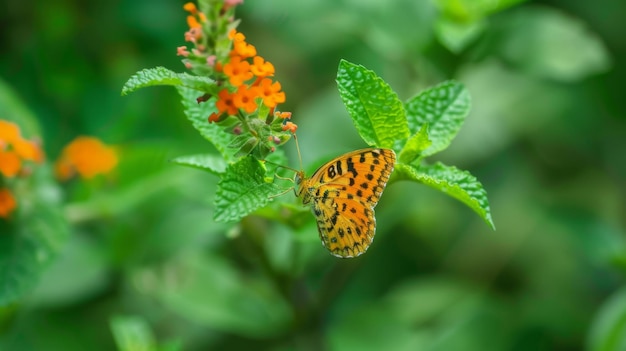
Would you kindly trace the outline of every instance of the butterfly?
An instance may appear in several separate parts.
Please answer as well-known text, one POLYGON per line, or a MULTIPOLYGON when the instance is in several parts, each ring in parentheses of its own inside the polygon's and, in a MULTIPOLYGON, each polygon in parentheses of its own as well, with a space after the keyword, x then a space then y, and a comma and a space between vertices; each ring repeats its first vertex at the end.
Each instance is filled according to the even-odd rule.
POLYGON ((376 222, 374 214, 374 208, 377 204, 393 170, 396 158, 395 152, 391 149, 375 148, 368 148, 347 153, 328 162, 316 170, 310 178, 306 177, 303 171, 297 171, 294 180, 295 185, 294 190, 296 196, 301 199, 303 204, 309 204, 316 219, 320 238, 325 248, 329 250, 332 255, 342 258, 356 257, 364 253, 372 242, 375 234, 376 222))

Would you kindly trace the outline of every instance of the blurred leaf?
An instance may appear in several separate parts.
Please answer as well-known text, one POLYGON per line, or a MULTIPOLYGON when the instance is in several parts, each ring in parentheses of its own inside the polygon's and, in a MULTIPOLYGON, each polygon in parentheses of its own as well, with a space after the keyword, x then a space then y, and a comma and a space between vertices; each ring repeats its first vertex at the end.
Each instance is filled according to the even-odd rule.
POLYGON ((500 11, 513 5, 519 3, 526 1, 527 0, 444 0, 435 0, 434 2, 438 8, 442 11, 445 16, 459 22, 465 22, 479 20, 490 14, 500 11))
POLYGON ((34 171, 29 178, 20 181, 14 192, 18 202, 18 209, 10 223, 0 219, 2 235, 0 235, 0 306, 5 306, 18 300, 27 292, 36 285, 43 271, 53 260, 67 238, 68 234, 67 224, 62 214, 60 204, 60 194, 56 184, 52 182, 52 176, 50 170, 43 165, 34 167, 34 171))
POLYGON ((141 70, 131 77, 124 85, 121 94, 126 95, 141 88, 152 86, 181 86, 201 91, 212 94, 217 94, 218 88, 215 82, 207 77, 191 75, 186 73, 177 73, 162 67, 141 70))
POLYGON ((410 179, 425 184, 449 195, 459 200, 464 203, 478 214, 494 231, 495 227, 491 217, 490 209, 487 194, 482 185, 477 179, 468 172, 457 169, 456 167, 443 165, 442 163, 437 163, 433 165, 423 165, 417 166, 400 163, 396 166, 395 174, 405 179, 410 179))
POLYGON ((544 77, 568 82, 577 81, 592 75, 607 71, 611 65, 609 53, 601 39, 594 33, 580 20, 546 7, 526 7, 507 16, 503 21, 502 28, 497 29, 502 38, 500 43, 502 56, 507 60, 525 71, 544 77))
POLYGON ((446 81, 434 87, 421 92, 406 102, 405 106, 409 128, 412 133, 418 133, 424 124, 428 124, 428 137, 431 142, 431 146, 422 153, 423 156, 429 156, 446 149, 457 134, 469 112, 470 106, 470 97, 468 92, 464 85, 455 81, 446 81))
POLYGON ((623 288, 612 295, 600 308, 592 324, 588 337, 588 350, 593 351, 618 351, 626 349, 626 289, 623 288))
POLYGON ((435 28, 435 32, 442 44, 455 54, 460 52, 482 34, 486 27, 484 20, 479 20, 468 22, 456 22, 444 17, 440 17, 436 23, 435 28))
POLYGON ((424 123, 421 127, 419 131, 408 139, 406 143, 402 149, 398 158, 399 162, 407 164, 411 163, 420 156, 422 152, 432 145, 431 141, 428 134, 428 123, 424 123))
POLYGON ((111 328, 119 351, 156 351, 156 345, 154 337, 147 322, 139 317, 129 316, 118 316, 111 319, 111 328))
POLYGON ((195 100, 203 94, 196 90, 180 86, 176 86, 181 97, 181 101, 183 105, 185 114, 192 123, 193 127, 218 150, 227 161, 231 161, 234 159, 232 150, 227 147, 235 136, 226 132, 223 128, 214 123, 209 123, 208 118, 211 114, 218 112, 215 103, 215 98, 212 98, 205 102, 199 103, 195 100))
POLYGON ((176 157, 170 161, 176 164, 204 170, 217 176, 223 173, 226 169, 227 164, 221 156, 217 156, 212 154, 201 154, 197 155, 192 155, 176 157))
POLYGON ((488 316, 489 306, 480 292, 451 279, 441 278, 410 280, 402 284, 394 286, 386 296, 359 307, 352 313, 341 315, 329 331, 329 344, 331 350, 444 350, 471 349, 498 350, 498 336, 491 335, 494 331, 493 326, 498 325, 497 316, 488 316), (483 345, 484 338, 493 338, 488 345, 483 345), (486 324, 493 328, 483 328, 486 324), (476 343, 478 348, 470 347, 476 343))
POLYGON ((109 281, 110 266, 105 256, 105 248, 83 235, 72 235, 54 263, 44 272, 38 285, 29 298, 29 302, 34 305, 47 307, 69 305, 93 296, 107 288, 109 281))
POLYGON ((36 118, 28 108, 23 103, 15 93, 11 87, 0 78, 0 119, 2 119, 14 122, 18 124, 22 133, 22 135, 29 139, 34 136, 41 137, 40 128, 36 118))
POLYGON ((167 308, 183 318, 216 330, 243 336, 264 338, 282 334, 292 318, 290 307, 266 277, 254 275, 251 270, 246 275, 224 257, 198 250, 189 250, 168 263, 161 269, 147 269, 137 272, 133 280, 141 292, 156 298, 167 308))
POLYGON ((361 66, 342 60, 339 65, 337 79, 340 95, 353 120, 356 127, 364 141, 369 145, 389 148, 393 146, 395 140, 408 137, 409 131, 406 122, 405 112, 401 102, 394 91, 379 77, 373 72, 361 66))
POLYGON ((271 200, 270 196, 278 194, 284 191, 278 185, 264 181, 265 170, 258 160, 252 157, 244 157, 237 162, 228 166, 218 185, 218 189, 216 193, 215 204, 216 211, 214 217, 216 221, 234 221, 244 217, 259 208, 265 205, 271 200))

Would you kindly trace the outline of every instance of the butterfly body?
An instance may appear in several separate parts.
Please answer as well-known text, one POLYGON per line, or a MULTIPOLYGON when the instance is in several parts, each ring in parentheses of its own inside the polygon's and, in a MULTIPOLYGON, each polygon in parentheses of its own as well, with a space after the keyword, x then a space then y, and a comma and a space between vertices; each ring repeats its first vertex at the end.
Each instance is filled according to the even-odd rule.
POLYGON ((393 150, 377 148, 368 148, 347 153, 328 162, 316 170, 311 177, 307 178, 302 171, 297 173, 294 180, 296 185, 294 191, 304 204, 309 204, 316 219, 321 241, 331 254, 341 258, 355 257, 365 252, 373 240, 376 224, 374 214, 374 208, 377 204, 384 189, 395 164, 396 156, 393 150))

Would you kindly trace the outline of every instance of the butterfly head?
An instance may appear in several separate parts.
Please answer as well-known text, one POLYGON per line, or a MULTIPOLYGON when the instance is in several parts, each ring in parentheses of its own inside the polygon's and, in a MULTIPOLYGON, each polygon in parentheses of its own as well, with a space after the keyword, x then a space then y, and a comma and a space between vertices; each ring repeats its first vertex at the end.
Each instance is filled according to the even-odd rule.
POLYGON ((298 171, 295 173, 294 180, 294 184, 295 184, 294 188, 294 192, 297 197, 300 197, 300 193, 302 192, 301 185, 305 176, 303 171, 298 171))

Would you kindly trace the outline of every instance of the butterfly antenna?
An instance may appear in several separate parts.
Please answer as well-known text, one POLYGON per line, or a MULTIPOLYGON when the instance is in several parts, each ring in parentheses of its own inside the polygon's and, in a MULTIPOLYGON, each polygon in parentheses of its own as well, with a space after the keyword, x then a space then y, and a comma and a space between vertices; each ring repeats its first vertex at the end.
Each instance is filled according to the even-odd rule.
POLYGON ((297 150, 297 152, 300 164, 300 169, 302 172, 303 168, 303 165, 299 145, 296 134, 294 132, 293 135, 295 142, 297 150))

